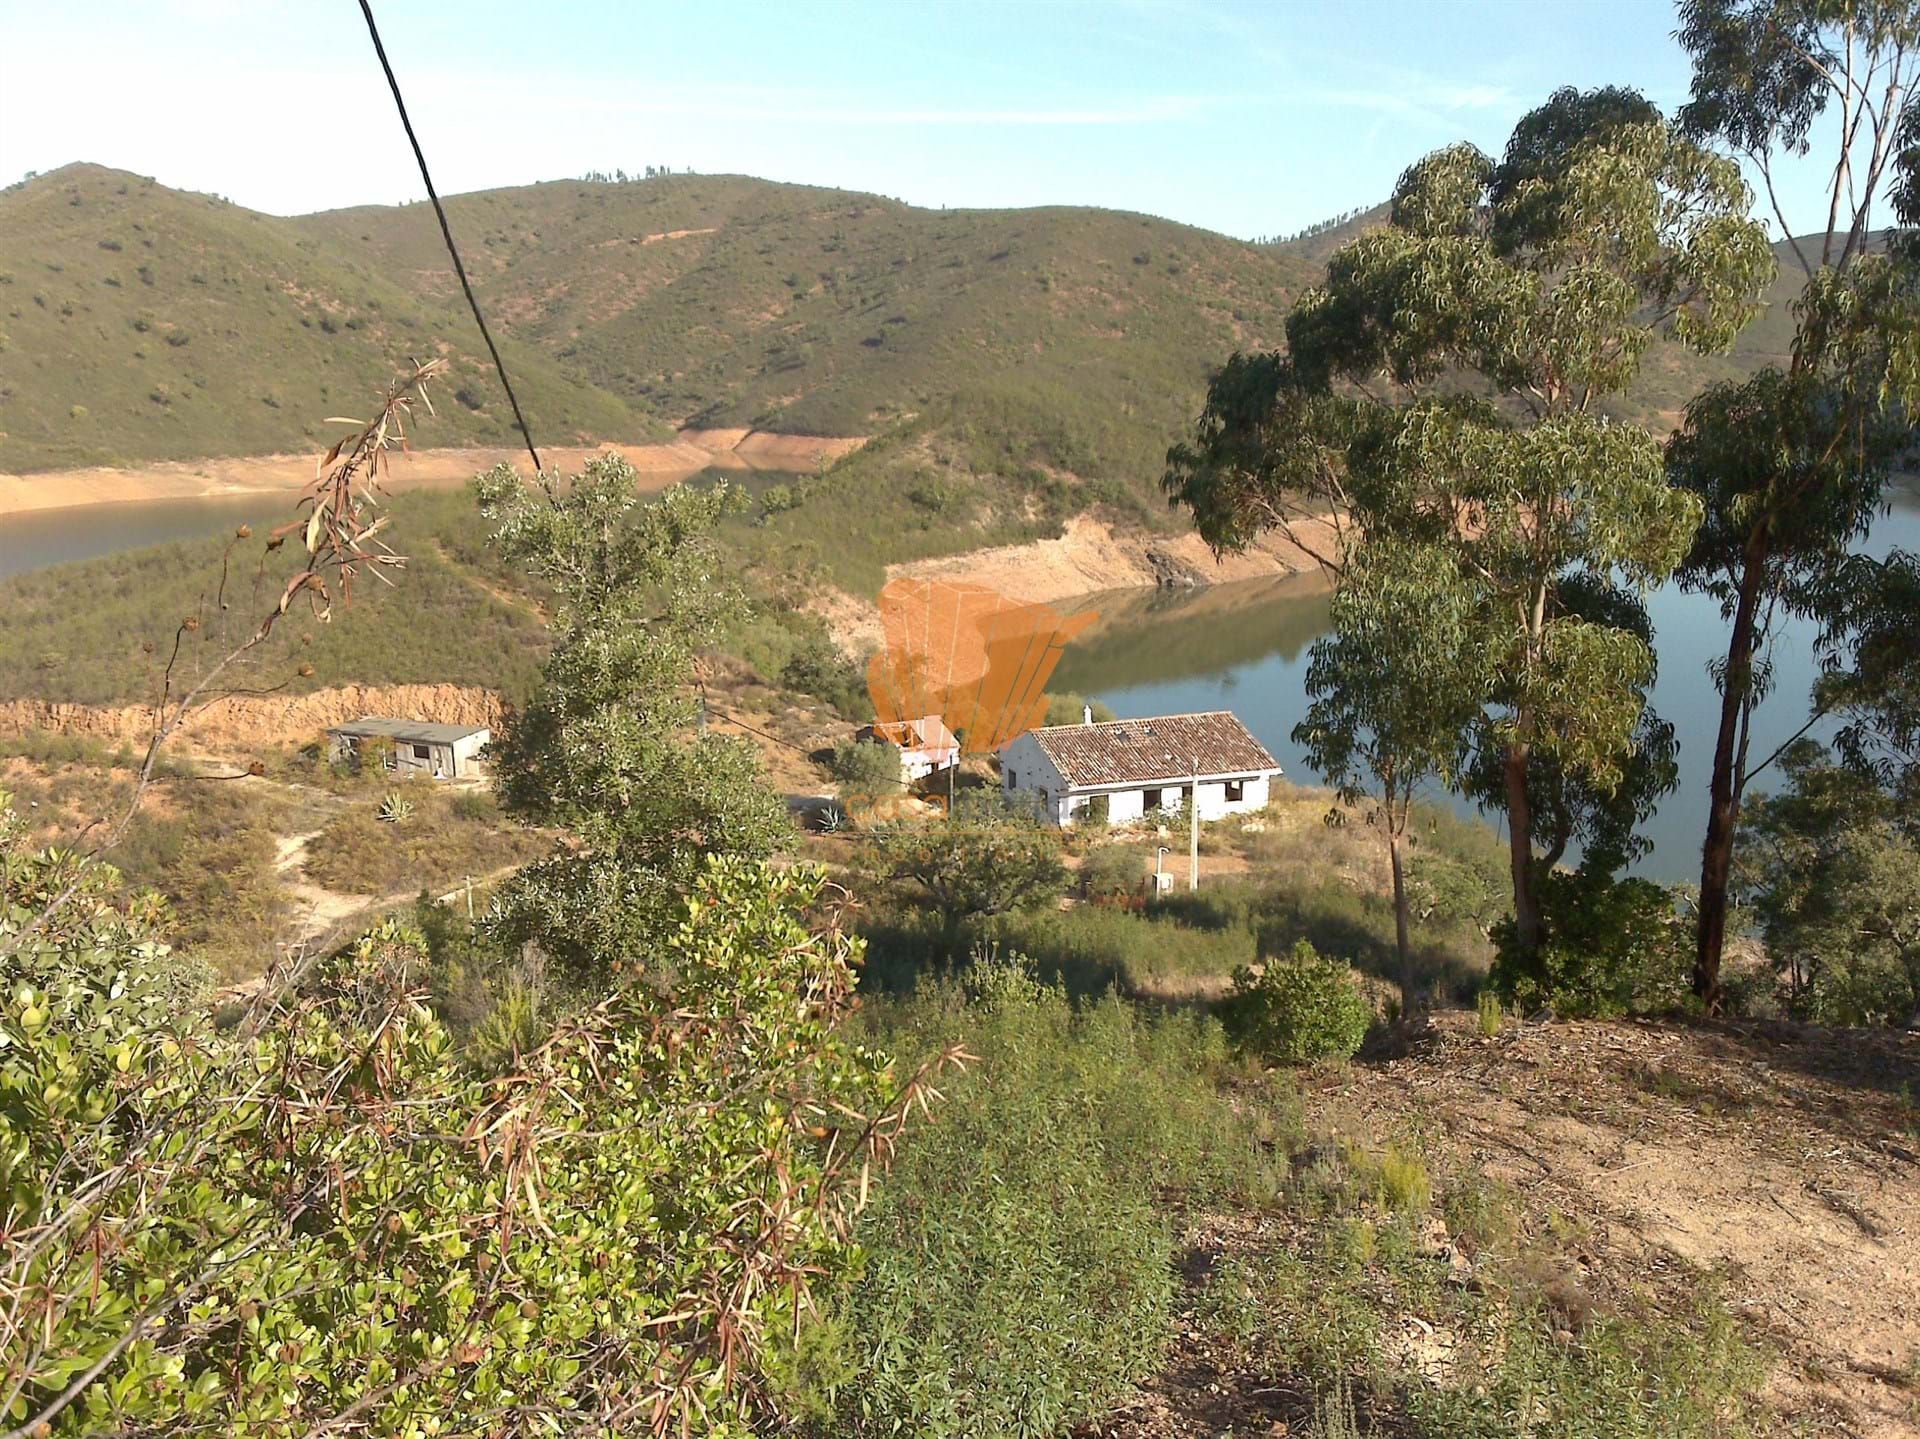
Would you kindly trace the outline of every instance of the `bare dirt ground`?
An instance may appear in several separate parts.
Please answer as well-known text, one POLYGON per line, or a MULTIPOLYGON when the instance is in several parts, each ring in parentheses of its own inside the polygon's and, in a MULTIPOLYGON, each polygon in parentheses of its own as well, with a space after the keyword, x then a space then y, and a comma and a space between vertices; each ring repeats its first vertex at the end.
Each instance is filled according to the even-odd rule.
MULTIPOLYGON (((125 467, 92 467, 21 474, 0 473, 0 515, 89 504, 295 491, 314 479, 315 452, 171 462, 125 467)), ((707 467, 745 471, 811 468, 824 456, 829 462, 861 446, 865 437, 817 437, 768 434, 745 430, 686 430, 669 444, 544 447, 541 458, 552 468, 573 471, 598 454, 617 451, 640 472, 645 489, 662 489, 707 467)), ((391 472, 391 489, 453 487, 500 463, 526 464, 526 453, 517 447, 421 448, 397 457, 391 472)))
MULTIPOLYGON (((1597 1301, 1631 1293, 1670 1298, 1708 1272, 1718 1275, 1721 1295, 1774 1357, 1764 1396, 1792 1432, 1843 1439, 1913 1439, 1920 1427, 1920 1106, 1920 1035, 1820 1030, 1783 1024, 1511 1024, 1491 1039, 1458 1013, 1440 1016, 1432 1035, 1407 1057, 1356 1065, 1309 1096, 1309 1111, 1344 1132, 1378 1136, 1416 1127, 1436 1163, 1478 1170, 1509 1185, 1528 1211, 1576 1231, 1579 1281, 1597 1301)), ((1296 1376, 1249 1373, 1212 1346, 1189 1312, 1167 1368, 1130 1407, 1093 1431, 1107 1439, 1308 1433, 1312 1391, 1296 1376)), ((1282 1216, 1228 1216, 1199 1223, 1190 1260, 1195 1290, 1219 1255, 1288 1242, 1282 1216)))
MULTIPOLYGON (((1103 521, 1080 515, 1068 521, 1061 537, 890 566, 887 578, 941 579, 983 585, 1016 600, 1031 602, 1057 601, 1107 590, 1169 584, 1199 584, 1296 574, 1316 568, 1311 555, 1277 533, 1263 537, 1245 553, 1216 560, 1198 534, 1171 535, 1121 534, 1103 521)), ((1324 537, 1331 544, 1333 531, 1327 525, 1324 537)))

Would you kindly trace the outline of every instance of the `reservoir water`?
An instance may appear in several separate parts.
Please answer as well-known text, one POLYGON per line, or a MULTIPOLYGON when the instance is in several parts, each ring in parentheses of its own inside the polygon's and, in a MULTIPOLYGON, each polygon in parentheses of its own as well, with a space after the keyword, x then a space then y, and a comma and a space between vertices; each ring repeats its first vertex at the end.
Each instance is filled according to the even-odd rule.
POLYGON ((240 524, 283 523, 291 511, 291 501, 283 492, 95 504, 0 515, 0 580, 36 569, 162 543, 228 533, 240 524))
MULTIPOLYGON (((1067 649, 1053 678, 1053 689, 1086 693, 1107 702, 1122 718, 1214 709, 1233 709, 1299 783, 1319 783, 1290 734, 1307 710, 1304 682, 1310 646, 1327 626, 1327 598, 1318 580, 1303 576, 1291 580, 1245 582, 1191 591, 1121 592, 1087 601, 1102 619, 1067 649)), ((1707 665, 1724 651, 1726 626, 1716 601, 1669 584, 1648 597, 1660 667, 1652 698, 1655 709, 1677 727, 1680 783, 1644 827, 1655 847, 1637 866, 1639 872, 1670 883, 1696 877, 1719 702, 1707 665)), ((1809 690, 1819 671, 1816 625, 1792 620, 1778 627, 1773 643, 1774 687, 1756 713, 1751 751, 1757 762, 1800 727, 1809 715, 1809 690)), ((1902 491, 1891 512, 1878 520, 1865 548, 1878 555, 1891 549, 1920 550, 1920 496, 1902 491)), ((1756 777, 1752 793, 1777 780, 1777 770, 1756 777)), ((1463 800, 1445 796, 1457 809, 1470 810, 1463 800)))

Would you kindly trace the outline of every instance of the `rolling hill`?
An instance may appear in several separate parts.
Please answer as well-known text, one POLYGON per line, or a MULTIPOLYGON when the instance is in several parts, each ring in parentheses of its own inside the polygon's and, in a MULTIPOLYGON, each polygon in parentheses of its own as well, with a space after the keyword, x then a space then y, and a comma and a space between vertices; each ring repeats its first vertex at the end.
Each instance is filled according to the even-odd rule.
MULTIPOLYGON (((469 317, 441 298, 410 292, 358 256, 337 251, 281 220, 103 167, 76 164, 9 189, 0 200, 0 471, 20 472, 65 466, 270 452, 312 448, 327 415, 355 413, 408 355, 444 354, 452 366, 434 433, 442 442, 503 443, 515 438, 510 415, 469 317)), ((623 401, 571 375, 535 347, 515 342, 505 352, 518 389, 552 438, 643 438, 667 433, 623 401)))
MULTIPOLYGON (((875 522, 958 530, 953 544, 1016 537, 1102 503, 1152 526, 1168 522, 1153 493, 1165 448, 1191 424, 1209 369, 1234 350, 1277 343, 1288 307, 1339 244, 1384 219, 1383 206, 1285 244, 1256 245, 1146 216, 1091 209, 929 211, 872 195, 731 176, 674 175, 623 182, 562 181, 453 197, 450 216, 538 437, 548 443, 662 439, 670 428, 750 428, 795 434, 876 436, 876 443, 841 467, 849 516, 879 487, 888 493, 875 522)), ((511 422, 425 205, 362 207, 283 220, 97 165, 74 165, 0 192, 0 471, 306 449, 329 413, 352 413, 405 356, 440 352, 454 364, 433 443, 509 443, 511 422)), ((1664 429, 1705 380, 1742 374, 1784 349, 1799 270, 1786 262, 1765 313, 1725 357, 1657 347, 1621 413, 1664 429)))
MULTIPOLYGON (((1147 472, 1195 406, 1207 369, 1235 346, 1269 343, 1315 265, 1167 221, 1095 210, 932 212, 869 196, 734 177, 675 176, 630 183, 561 182, 455 197, 452 220, 539 437, 551 440, 656 438, 660 426, 749 426, 792 433, 862 435, 938 410, 965 429, 1014 427, 1016 444, 1045 462, 1147 472)), ((471 359, 480 350, 426 206, 364 208, 284 220, 101 167, 76 164, 12 188, 0 205, 0 470, 256 452, 310 444, 318 419, 353 404, 404 355, 445 349, 457 370, 436 440, 496 442, 510 437, 497 387, 471 359)))

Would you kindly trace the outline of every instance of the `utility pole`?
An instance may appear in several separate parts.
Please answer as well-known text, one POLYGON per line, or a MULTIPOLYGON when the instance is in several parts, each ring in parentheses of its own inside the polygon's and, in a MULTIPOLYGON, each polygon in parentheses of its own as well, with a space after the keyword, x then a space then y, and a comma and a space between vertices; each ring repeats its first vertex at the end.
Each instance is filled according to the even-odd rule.
POLYGON ((1192 781, 1188 792, 1190 869, 1189 880, 1189 891, 1197 891, 1199 871, 1198 769, 1196 760, 1192 768, 1192 781))

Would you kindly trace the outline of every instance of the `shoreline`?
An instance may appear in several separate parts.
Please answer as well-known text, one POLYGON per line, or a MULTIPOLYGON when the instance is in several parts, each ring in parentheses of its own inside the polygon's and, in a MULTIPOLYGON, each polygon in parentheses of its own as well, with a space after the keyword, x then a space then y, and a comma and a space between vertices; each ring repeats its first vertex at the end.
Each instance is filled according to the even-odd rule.
MULTIPOLYGON (((175 461, 126 466, 95 466, 21 473, 0 472, 0 517, 111 505, 282 494, 292 496, 312 482, 317 451, 175 461)), ((549 447, 541 452, 551 468, 575 471, 596 455, 618 452, 641 473, 646 490, 661 489, 708 468, 741 472, 790 471, 837 459, 865 444, 865 437, 795 436, 733 429, 683 431, 673 442, 549 447)), ((496 464, 525 462, 526 452, 517 446, 421 448, 396 454, 386 487, 390 491, 457 486, 496 464)))

